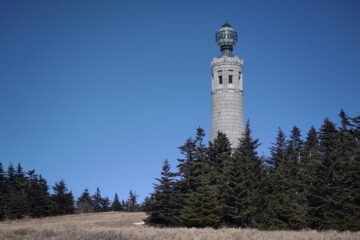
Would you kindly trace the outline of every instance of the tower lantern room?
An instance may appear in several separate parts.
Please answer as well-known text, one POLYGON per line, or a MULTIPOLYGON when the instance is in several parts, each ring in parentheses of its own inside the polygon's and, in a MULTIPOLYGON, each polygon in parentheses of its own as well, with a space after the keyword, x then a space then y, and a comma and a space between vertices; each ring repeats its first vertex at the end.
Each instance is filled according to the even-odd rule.
POLYGON ((216 33, 216 40, 217 44, 220 48, 222 56, 227 56, 231 57, 233 56, 232 52, 233 48, 236 44, 238 39, 237 37, 237 33, 231 26, 231 25, 226 22, 222 25, 222 26, 216 33))

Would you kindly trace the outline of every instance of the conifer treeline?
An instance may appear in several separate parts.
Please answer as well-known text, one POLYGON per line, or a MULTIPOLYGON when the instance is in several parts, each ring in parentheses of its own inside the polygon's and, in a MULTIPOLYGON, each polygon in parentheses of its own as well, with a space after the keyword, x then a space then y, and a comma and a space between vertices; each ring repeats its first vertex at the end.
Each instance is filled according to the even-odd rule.
POLYGON ((149 215, 146 221, 150 224, 166 226, 209 227, 231 226, 242 227, 253 227, 263 229, 297 229, 310 228, 315 229, 360 230, 360 116, 350 118, 342 111, 340 112, 341 124, 339 128, 327 118, 317 133, 314 127, 309 130, 306 137, 302 139, 300 129, 294 126, 288 139, 283 131, 279 129, 275 142, 271 148, 271 156, 262 158, 257 154, 258 140, 253 138, 248 123, 238 148, 232 150, 228 138, 222 133, 218 133, 217 139, 206 147, 203 142, 204 131, 199 128, 194 139, 190 138, 179 148, 184 158, 178 160, 177 172, 171 172, 169 162, 165 160, 160 177, 155 185, 153 194, 145 202, 144 206, 149 215))
POLYGON ((18 219, 26 216, 31 217, 41 217, 68 214, 94 212, 117 211, 140 211, 142 207, 138 204, 136 192, 130 191, 127 201, 120 201, 116 193, 112 204, 107 197, 102 197, 98 187, 95 194, 91 196, 86 188, 77 201, 74 201, 74 197, 71 191, 69 191, 63 179, 52 186, 53 193, 49 194, 49 188, 45 179, 40 175, 36 174, 34 169, 25 173, 20 164, 15 168, 11 163, 5 172, 0 162, 0 220, 9 219, 18 219))

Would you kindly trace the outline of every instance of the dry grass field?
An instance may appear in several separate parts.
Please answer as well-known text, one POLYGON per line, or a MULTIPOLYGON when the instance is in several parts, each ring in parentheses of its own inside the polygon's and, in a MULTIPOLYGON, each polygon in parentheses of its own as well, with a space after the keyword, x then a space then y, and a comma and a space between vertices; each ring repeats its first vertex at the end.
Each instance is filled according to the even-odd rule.
POLYGON ((287 239, 296 240, 360 240, 360 232, 343 232, 341 233, 333 231, 320 232, 314 231, 262 231, 250 229, 235 229, 227 228, 216 230, 213 229, 159 228, 150 227, 142 225, 135 225, 132 223, 141 222, 145 217, 145 213, 123 213, 112 212, 108 213, 85 214, 56 217, 52 217, 40 219, 27 219, 15 221, 8 221, 0 223, 0 240, 43 240, 47 239, 56 240, 204 240, 206 239, 217 240, 283 240, 287 239))

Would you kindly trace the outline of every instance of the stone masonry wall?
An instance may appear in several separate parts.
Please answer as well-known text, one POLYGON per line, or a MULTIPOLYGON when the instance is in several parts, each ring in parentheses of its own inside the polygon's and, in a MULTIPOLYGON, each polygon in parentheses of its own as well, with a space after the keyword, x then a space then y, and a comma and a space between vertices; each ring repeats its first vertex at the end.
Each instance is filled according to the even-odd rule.
POLYGON ((229 139, 233 148, 238 146, 241 137, 244 131, 243 100, 243 93, 242 74, 243 60, 236 57, 231 57, 223 56, 218 58, 214 58, 211 64, 212 70, 212 113, 211 136, 211 142, 215 139, 219 131, 225 133, 229 139), (229 75, 232 75, 232 83, 229 83, 229 75), (222 76, 222 83, 220 83, 219 76, 222 76))

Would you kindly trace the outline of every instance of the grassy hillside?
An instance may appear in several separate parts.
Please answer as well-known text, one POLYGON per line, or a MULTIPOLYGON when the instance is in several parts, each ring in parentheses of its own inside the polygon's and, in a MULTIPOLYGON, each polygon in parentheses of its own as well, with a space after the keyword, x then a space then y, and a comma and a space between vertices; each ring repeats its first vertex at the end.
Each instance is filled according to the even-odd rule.
POLYGON ((29 219, 14 221, 8 221, 0 223, 0 240, 43 240, 47 239, 58 240, 137 240, 185 240, 192 240, 190 239, 203 240, 207 239, 216 240, 237 240, 241 239, 252 240, 278 240, 282 239, 303 240, 315 240, 319 239, 323 240, 327 239, 332 240, 351 240, 360 239, 360 232, 353 233, 349 232, 345 232, 341 233, 333 231, 320 232, 314 231, 263 231, 248 229, 221 229, 219 230, 209 229, 164 228, 155 228, 142 225, 135 225, 132 223, 141 222, 145 217, 145 213, 126 213, 110 212, 108 213, 97 213, 45 218, 41 219, 29 219))

